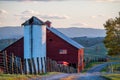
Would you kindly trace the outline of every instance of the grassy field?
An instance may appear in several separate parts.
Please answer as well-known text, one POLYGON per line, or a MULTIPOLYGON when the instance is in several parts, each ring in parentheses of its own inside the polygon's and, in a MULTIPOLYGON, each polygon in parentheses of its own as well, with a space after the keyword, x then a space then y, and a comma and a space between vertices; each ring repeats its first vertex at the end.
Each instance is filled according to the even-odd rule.
POLYGON ((110 74, 102 76, 109 80, 120 80, 120 74, 110 74))
POLYGON ((0 74, 0 80, 26 80, 31 79, 35 80, 36 78, 40 78, 44 76, 54 75, 55 74, 59 74, 59 72, 49 72, 49 73, 41 75, 21 75, 17 74, 19 75, 13 74, 0 74))

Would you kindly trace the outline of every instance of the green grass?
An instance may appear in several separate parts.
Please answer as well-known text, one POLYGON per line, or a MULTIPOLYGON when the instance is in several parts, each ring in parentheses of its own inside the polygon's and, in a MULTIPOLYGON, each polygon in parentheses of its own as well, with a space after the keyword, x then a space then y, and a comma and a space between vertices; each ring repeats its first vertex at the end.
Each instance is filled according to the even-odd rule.
POLYGON ((55 75, 55 74, 59 74, 59 72, 48 72, 47 74, 37 75, 23 75, 17 74, 19 75, 15 74, 0 74, 0 80, 23 80, 34 79, 35 80, 36 78, 40 78, 44 76, 55 75))
POLYGON ((27 80, 33 76, 31 75, 26 75, 28 76, 24 75, 19 75, 7 74, 0 74, 0 80, 27 80))
POLYGON ((85 72, 94 66, 96 66, 96 65, 104 63, 105 62, 93 62, 88 64, 87 64, 82 72, 85 72))
POLYGON ((109 74, 102 76, 109 80, 120 80, 120 74, 109 74))
POLYGON ((110 71, 115 72, 119 72, 120 68, 120 64, 112 64, 114 65, 107 66, 104 68, 103 68, 101 72, 109 72, 110 71))

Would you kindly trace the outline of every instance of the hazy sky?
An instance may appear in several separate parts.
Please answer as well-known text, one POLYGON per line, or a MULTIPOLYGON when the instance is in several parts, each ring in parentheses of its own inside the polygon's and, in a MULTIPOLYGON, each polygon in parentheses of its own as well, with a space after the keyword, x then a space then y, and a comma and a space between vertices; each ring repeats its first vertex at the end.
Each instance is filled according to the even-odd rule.
POLYGON ((103 29, 104 28, 103 25, 107 19, 108 20, 109 18, 113 18, 117 16, 118 16, 118 12, 120 11, 120 0, 38 0, 34 1, 30 0, 13 0, 15 1, 9 0, 0 0, 0 27, 7 26, 19 26, 28 19, 32 16, 36 16, 42 20, 44 21, 49 20, 53 23, 52 24, 55 28, 60 27, 72 27, 95 28, 103 29))

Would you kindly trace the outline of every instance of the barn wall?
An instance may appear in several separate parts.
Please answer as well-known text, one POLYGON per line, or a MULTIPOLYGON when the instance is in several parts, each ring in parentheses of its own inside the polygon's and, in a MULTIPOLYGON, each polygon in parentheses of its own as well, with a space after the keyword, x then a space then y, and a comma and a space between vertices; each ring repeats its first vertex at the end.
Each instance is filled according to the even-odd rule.
POLYGON ((14 43, 7 47, 3 50, 0 52, 7 51, 7 54, 10 55, 11 53, 15 53, 13 54, 15 55, 22 58, 23 60, 24 54, 23 56, 24 50, 24 46, 23 48, 24 44, 23 39, 25 38, 22 38, 20 39, 14 43))
POLYGON ((69 63, 76 63, 77 65, 78 61, 78 49, 74 47, 62 39, 51 32, 52 31, 47 30, 47 57, 48 57, 54 60, 59 61, 65 61, 69 63), (66 49, 67 50, 67 54, 59 54, 59 50, 61 49, 66 49))

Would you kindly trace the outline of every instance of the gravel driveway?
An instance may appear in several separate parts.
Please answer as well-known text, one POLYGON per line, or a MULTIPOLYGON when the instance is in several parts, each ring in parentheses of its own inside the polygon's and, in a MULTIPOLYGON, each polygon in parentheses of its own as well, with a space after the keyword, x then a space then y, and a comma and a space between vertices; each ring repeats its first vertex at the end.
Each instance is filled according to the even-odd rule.
POLYGON ((73 80, 107 80, 102 77, 101 78, 101 74, 100 71, 109 64, 113 63, 111 62, 105 62, 107 63, 100 64, 95 66, 89 70, 88 69, 87 73, 77 73, 71 74, 63 73, 50 76, 43 77, 40 79, 36 79, 39 80, 61 80, 59 79, 67 77, 71 76, 73 76, 77 77, 73 80))

